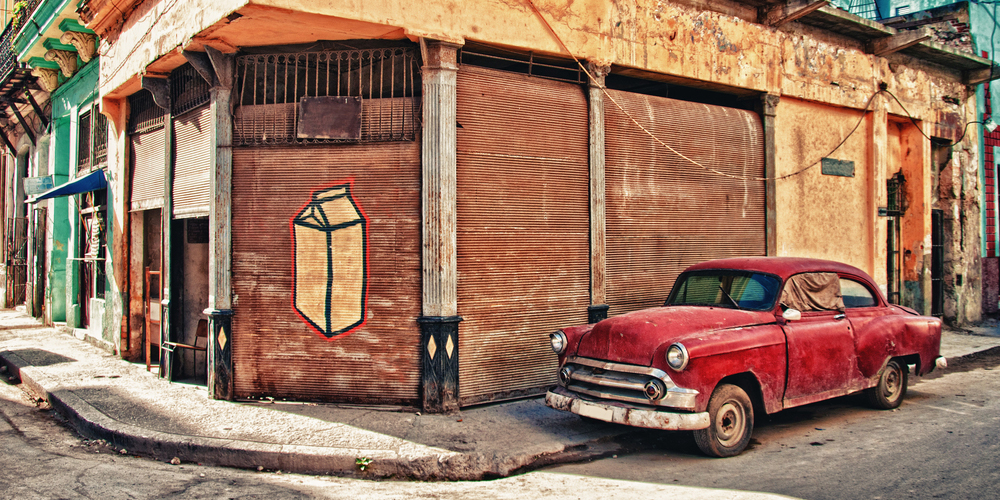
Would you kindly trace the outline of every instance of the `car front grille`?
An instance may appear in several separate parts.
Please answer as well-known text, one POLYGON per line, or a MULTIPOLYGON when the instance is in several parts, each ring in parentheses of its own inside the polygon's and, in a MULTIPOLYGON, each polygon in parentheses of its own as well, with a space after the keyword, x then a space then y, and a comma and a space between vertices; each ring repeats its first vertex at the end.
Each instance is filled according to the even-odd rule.
POLYGON ((561 385, 571 391, 598 398, 645 405, 662 406, 691 410, 695 409, 695 399, 699 391, 677 387, 665 371, 656 368, 608 362, 580 357, 570 357, 561 368, 559 380, 561 385), (645 385, 653 380, 659 380, 665 390, 664 396, 656 401, 646 396, 645 385))

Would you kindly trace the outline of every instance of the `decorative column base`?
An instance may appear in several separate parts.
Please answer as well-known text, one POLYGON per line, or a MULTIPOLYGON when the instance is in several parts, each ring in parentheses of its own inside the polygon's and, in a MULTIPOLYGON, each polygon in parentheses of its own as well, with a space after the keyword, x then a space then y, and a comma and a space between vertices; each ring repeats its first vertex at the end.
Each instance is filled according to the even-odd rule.
POLYGON ((609 305, 605 304, 601 304, 599 305, 594 305, 588 306, 588 323, 593 324, 601 321, 608 318, 609 305))
POLYGON ((458 410, 458 378, 459 368, 458 337, 458 325, 462 318, 458 316, 424 316, 416 319, 421 329, 421 338, 423 357, 422 384, 422 406, 424 411, 430 413, 442 413, 458 410))
POLYGON ((231 348, 232 344, 232 310, 207 309, 202 312, 209 316, 210 345, 207 387, 210 398, 232 401, 234 397, 232 354, 231 348))

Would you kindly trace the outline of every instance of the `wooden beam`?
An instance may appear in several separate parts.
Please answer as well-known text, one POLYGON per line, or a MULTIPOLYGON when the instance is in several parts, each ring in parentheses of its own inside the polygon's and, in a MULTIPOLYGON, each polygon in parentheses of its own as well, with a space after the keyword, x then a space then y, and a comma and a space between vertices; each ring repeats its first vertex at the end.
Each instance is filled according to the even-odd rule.
POLYGON ((29 124, 22 115, 17 107, 18 106, 11 106, 10 108, 18 119, 20 123, 24 129, 30 140, 33 145, 37 144, 36 143, 36 138, 34 132, 31 128, 29 124))
POLYGON ((16 155, 17 153, 16 149, 7 136, 6 132, 0 131, 0 139, 2 139, 3 143, 8 149, 8 150, 12 155, 16 155))
POLYGON ((29 91, 26 88, 24 91, 27 99, 36 114, 39 118, 41 122, 43 129, 48 128, 49 123, 49 119, 45 115, 42 110, 29 91))
POLYGON ((829 5, 829 0, 800 0, 778 5, 768 8, 761 13, 762 23, 769 26, 777 27, 783 24, 794 21, 811 13, 825 6, 829 5))
POLYGON ((967 70, 963 72, 963 83, 966 85, 976 85, 1000 78, 1000 65, 995 64, 991 69, 987 68, 972 70, 967 70))
POLYGON ((152 94, 154 102, 158 107, 168 111, 170 110, 170 90, 168 78, 155 78, 144 75, 141 79, 141 84, 142 88, 147 90, 152 94))
POLYGON ((905 49, 931 38, 931 32, 926 28, 921 28, 916 30, 908 31, 870 41, 866 45, 866 51, 877 56, 882 56, 905 49))
POLYGON ((233 76, 235 65, 235 58, 234 54, 228 54, 206 45, 205 47, 206 53, 211 63, 216 79, 215 85, 228 89, 233 88, 233 76))
POLYGON ((185 50, 182 53, 185 58, 205 81, 209 84, 210 87, 215 85, 215 77, 212 65, 207 54, 203 52, 197 52, 185 50))

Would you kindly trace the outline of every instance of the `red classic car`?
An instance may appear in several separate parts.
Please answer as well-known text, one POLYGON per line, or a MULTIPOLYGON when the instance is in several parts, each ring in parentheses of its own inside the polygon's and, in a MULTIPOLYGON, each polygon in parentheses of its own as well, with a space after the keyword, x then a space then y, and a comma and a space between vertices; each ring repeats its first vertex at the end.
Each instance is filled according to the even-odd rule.
POLYGON ((708 455, 721 457, 738 455, 750 441, 756 411, 769 413, 861 391, 872 406, 885 410, 899 406, 905 394, 911 365, 918 376, 946 364, 939 354, 942 321, 887 302, 872 279, 856 267, 824 260, 797 258, 759 257, 710 261, 690 267, 679 276, 664 306, 628 313, 592 324, 559 330, 551 335, 552 348, 559 356, 558 385, 546 394, 547 406, 600 420, 640 427, 671 430, 693 430, 698 447, 708 455))

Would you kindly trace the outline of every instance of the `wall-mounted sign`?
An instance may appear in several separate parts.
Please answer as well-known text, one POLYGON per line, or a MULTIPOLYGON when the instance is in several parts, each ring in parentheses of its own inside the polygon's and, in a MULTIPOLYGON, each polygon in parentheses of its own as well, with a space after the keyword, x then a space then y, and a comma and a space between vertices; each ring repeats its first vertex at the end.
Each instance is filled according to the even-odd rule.
POLYGON ((36 195, 52 189, 54 186, 54 182, 52 176, 43 176, 39 177, 30 177, 23 179, 25 192, 26 195, 36 195))
POLYGON ((821 163, 822 172, 824 175, 828 175, 850 177, 854 177, 855 166, 853 161, 841 160, 830 158, 822 158, 821 163))

